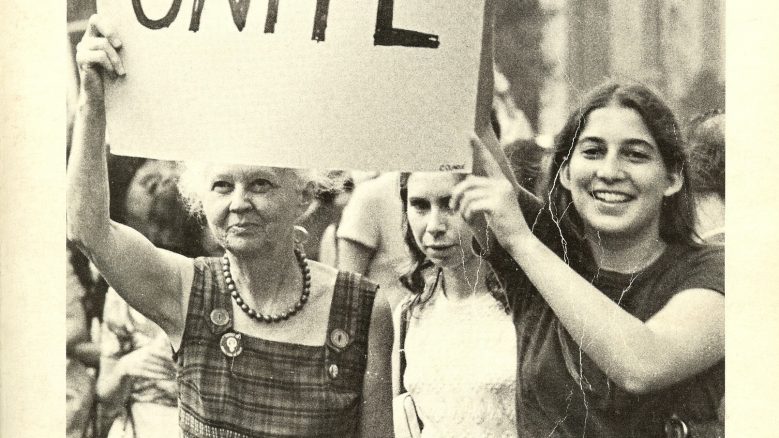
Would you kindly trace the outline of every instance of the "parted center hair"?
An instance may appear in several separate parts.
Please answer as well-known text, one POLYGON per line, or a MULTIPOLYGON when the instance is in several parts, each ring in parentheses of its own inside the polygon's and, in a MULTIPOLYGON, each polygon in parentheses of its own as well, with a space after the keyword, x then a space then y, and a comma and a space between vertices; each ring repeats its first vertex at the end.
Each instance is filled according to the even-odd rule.
MULTIPOLYGON (((408 183, 411 173, 403 172, 400 176, 399 192, 401 197, 403 214, 402 221, 402 226, 404 241, 410 256, 411 264, 407 272, 400 277, 401 284, 409 290, 415 297, 407 303, 410 313, 416 305, 424 304, 432 295, 434 289, 424 290, 428 285, 424 273, 429 273, 434 266, 417 244, 408 220, 408 183)), ((501 285, 493 271, 489 270, 486 276, 486 284, 490 293, 503 307, 508 314, 511 310, 509 306, 505 288, 501 285)), ((459 176, 459 182, 465 178, 467 174, 454 174, 459 176)), ((440 279, 440 274, 433 279, 437 286, 440 279)))
POLYGON ((664 199, 660 214, 660 237, 667 243, 680 243, 697 246, 693 239, 695 218, 693 191, 689 182, 688 160, 685 152, 683 135, 674 113, 659 95, 648 87, 639 83, 623 83, 610 81, 594 89, 582 100, 582 104, 571 112, 564 126, 555 139, 553 162, 551 168, 548 187, 552 187, 549 198, 553 214, 559 218, 568 215, 573 224, 582 232, 582 220, 572 203, 570 192, 559 184, 558 177, 560 170, 569 159, 578 139, 588 120, 588 116, 596 109, 612 106, 618 106, 635 110, 640 116, 656 143, 667 172, 679 173, 683 179, 682 188, 675 194, 664 199))

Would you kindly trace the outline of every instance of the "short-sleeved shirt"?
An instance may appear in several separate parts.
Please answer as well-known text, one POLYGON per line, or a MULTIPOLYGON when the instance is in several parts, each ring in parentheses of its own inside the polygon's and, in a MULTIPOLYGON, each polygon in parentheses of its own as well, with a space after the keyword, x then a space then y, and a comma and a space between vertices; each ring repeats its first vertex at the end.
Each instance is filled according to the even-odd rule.
MULTIPOLYGON (((520 437, 663 437, 663 425, 673 414, 692 422, 714 421, 717 417, 717 409, 724 392, 724 360, 697 375, 663 390, 640 395, 628 393, 609 380, 572 338, 546 302, 516 263, 501 247, 490 250, 487 257, 507 288, 514 315, 518 347, 517 392, 517 426, 520 437)), ((634 274, 624 274, 599 270, 590 257, 584 241, 563 225, 561 230, 548 216, 548 211, 535 210, 535 214, 529 214, 526 204, 523 209, 537 236, 597 288, 631 314, 645 321, 662 309, 675 294, 688 289, 702 288, 724 293, 724 249, 720 246, 690 246, 678 244, 669 245, 661 256, 647 268, 634 274)))
POLYGON ((219 258, 197 258, 195 262, 195 273, 181 348, 178 353, 179 421, 184 437, 231 438, 260 437, 350 437, 356 434, 362 397, 363 377, 366 369, 368 334, 376 285, 355 274, 342 271, 338 273, 331 307, 325 346, 312 346, 267 340, 241 334, 242 351, 234 358, 224 354, 219 343, 225 334, 240 334, 233 330, 231 297, 223 277, 219 258), (214 310, 222 315, 218 318, 212 317, 214 310))
POLYGON ((399 173, 393 172, 383 174, 373 179, 358 184, 343 211, 337 233, 337 238, 351 240, 374 250, 374 255, 364 275, 380 285, 384 295, 388 298, 393 310, 408 292, 400 283, 399 277, 406 272, 411 265, 403 238, 403 221, 402 203, 399 192, 399 173))

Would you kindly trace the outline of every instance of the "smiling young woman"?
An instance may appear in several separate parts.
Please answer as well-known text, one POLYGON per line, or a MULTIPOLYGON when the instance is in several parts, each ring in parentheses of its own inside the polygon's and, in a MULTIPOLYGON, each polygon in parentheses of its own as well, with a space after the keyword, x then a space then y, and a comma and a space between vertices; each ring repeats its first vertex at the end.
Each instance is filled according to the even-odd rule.
POLYGON ((548 205, 543 206, 526 193, 518 193, 497 169, 496 161, 481 142, 475 139, 475 169, 485 169, 483 177, 468 177, 453 190, 452 205, 470 224, 485 215, 495 242, 486 248, 488 260, 507 290, 517 332, 517 421, 519 436, 604 437, 645 437, 672 436, 685 428, 699 435, 721 428, 716 412, 724 391, 724 256, 722 247, 701 246, 693 241, 693 203, 679 128, 670 109, 657 95, 642 85, 610 83, 596 89, 574 110, 557 138, 548 205))
POLYGON ((681 189, 683 179, 680 173, 669 171, 665 166, 656 142, 636 110, 619 106, 608 106, 591 112, 566 165, 559 174, 560 184, 569 192, 577 211, 584 218, 583 225, 587 236, 605 238, 621 238, 639 241, 646 238, 642 245, 659 241, 659 222, 661 207, 665 197, 673 195, 681 189))

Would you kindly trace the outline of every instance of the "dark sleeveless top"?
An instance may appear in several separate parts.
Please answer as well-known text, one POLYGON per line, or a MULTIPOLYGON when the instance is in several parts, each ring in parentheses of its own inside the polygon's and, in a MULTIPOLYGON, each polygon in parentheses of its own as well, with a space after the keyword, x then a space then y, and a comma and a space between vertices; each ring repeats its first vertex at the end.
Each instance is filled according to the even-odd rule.
POLYGON ((362 398, 363 377, 366 367, 369 324, 377 286, 358 275, 345 272, 338 272, 330 313, 325 346, 309 346, 261 339, 242 334, 240 342, 243 350, 237 357, 228 357, 220 347, 220 341, 225 333, 234 333, 231 300, 223 277, 219 258, 197 258, 195 262, 195 272, 181 347, 177 355, 180 423, 184 437, 330 437, 348 437, 356 434, 362 398), (223 315, 227 314, 229 318, 211 318, 215 308, 223 315))
MULTIPOLYGON (((693 432, 691 436, 721 436, 710 432, 718 426, 718 409, 725 390, 724 359, 700 373, 669 387, 643 394, 630 393, 620 388, 579 346, 518 264, 504 248, 496 245, 483 252, 507 291, 516 329, 518 361, 517 378, 517 431, 519 437, 590 438, 653 438, 666 436, 665 427, 676 418, 686 423, 693 432)), ((644 270, 631 274, 604 271, 597 266, 586 243, 565 220, 555 219, 544 205, 523 193, 518 197, 521 209, 536 236, 581 275, 624 310, 642 321, 646 321, 662 309, 676 294, 689 289, 709 289, 724 295, 724 246, 694 246, 672 243, 659 258, 644 270)))

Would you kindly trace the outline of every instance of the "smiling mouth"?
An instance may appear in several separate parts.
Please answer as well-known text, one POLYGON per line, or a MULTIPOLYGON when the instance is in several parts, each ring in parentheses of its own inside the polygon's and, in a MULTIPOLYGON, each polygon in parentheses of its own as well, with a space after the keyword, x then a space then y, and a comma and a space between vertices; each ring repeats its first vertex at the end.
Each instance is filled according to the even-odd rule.
POLYGON ((228 227, 228 230, 238 232, 250 229, 259 227, 259 224, 253 223, 237 223, 239 224, 234 224, 228 227))
POLYGON ((605 191, 600 190, 596 191, 592 191, 591 196, 595 199, 602 202, 610 204, 618 204, 628 202, 634 199, 634 197, 630 195, 624 193, 611 191, 605 191))

